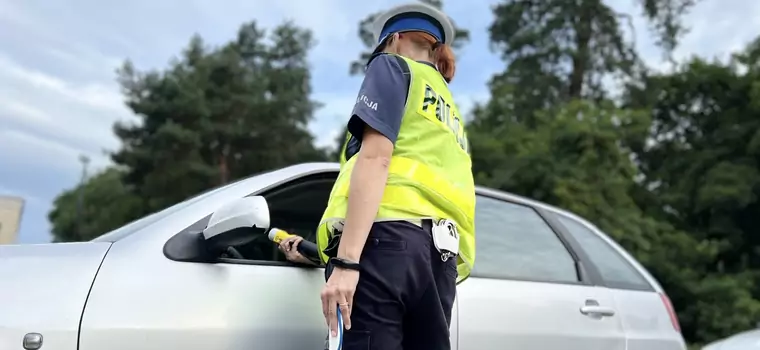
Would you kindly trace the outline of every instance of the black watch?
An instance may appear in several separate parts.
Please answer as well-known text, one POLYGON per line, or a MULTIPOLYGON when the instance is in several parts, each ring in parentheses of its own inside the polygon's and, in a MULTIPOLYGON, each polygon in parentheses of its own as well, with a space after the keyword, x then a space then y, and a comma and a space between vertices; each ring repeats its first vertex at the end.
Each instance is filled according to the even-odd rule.
POLYGON ((359 271, 361 271, 361 265, 357 262, 352 261, 345 259, 336 257, 332 257, 329 261, 334 267, 350 270, 359 271))

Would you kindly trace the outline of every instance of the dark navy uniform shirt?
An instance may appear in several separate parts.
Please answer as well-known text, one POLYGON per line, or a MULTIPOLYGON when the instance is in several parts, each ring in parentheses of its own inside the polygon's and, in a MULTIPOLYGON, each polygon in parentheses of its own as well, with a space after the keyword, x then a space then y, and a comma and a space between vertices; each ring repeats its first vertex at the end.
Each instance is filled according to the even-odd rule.
MULTIPOLYGON (((410 71, 405 59, 389 54, 377 54, 370 62, 366 70, 364 79, 349 121, 347 129, 351 136, 346 151, 347 160, 359 151, 365 125, 370 127, 386 137, 394 144, 397 140, 404 111, 410 83, 410 71)), ((434 67, 432 63, 422 62, 434 67)))

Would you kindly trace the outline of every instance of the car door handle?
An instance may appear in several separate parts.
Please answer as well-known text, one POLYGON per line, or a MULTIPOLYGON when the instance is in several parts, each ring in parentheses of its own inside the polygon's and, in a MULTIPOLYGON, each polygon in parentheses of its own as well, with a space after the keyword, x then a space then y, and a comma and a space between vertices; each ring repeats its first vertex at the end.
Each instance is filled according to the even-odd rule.
POLYGON ((580 308, 580 312, 585 315, 591 316, 595 316, 610 317, 615 315, 615 310, 611 308, 607 307, 591 305, 583 306, 580 308))

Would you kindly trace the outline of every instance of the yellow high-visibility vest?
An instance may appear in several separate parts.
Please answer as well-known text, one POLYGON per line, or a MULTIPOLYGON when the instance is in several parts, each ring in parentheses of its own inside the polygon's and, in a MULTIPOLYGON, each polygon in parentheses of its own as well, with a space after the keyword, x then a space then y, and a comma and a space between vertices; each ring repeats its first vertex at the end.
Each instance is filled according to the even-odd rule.
MULTIPOLYGON (((459 276, 458 282, 469 276, 475 257, 475 191, 468 144, 463 121, 446 83, 440 73, 432 66, 400 56, 405 60, 411 73, 409 91, 399 133, 390 162, 388 179, 376 219, 376 221, 430 219, 449 219, 456 223, 460 238, 460 250, 457 265, 459 276)), ((345 220, 351 175, 357 156, 345 160, 345 143, 341 155, 341 169, 330 195, 327 208, 318 227, 317 242, 324 263, 328 258, 323 252, 332 233, 332 222, 345 220)))

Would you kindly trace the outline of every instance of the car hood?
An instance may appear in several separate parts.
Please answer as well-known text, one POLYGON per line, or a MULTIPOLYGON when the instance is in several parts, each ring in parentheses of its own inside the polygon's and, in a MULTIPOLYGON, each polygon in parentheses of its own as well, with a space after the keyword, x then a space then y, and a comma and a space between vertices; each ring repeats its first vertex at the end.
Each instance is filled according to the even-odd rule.
POLYGON ((62 349, 77 349, 77 333, 84 305, 96 274, 111 244, 107 242, 97 243, 66 243, 31 245, 0 245, 0 349, 10 349, 21 348, 23 336, 28 333, 42 333, 45 344, 62 349))

